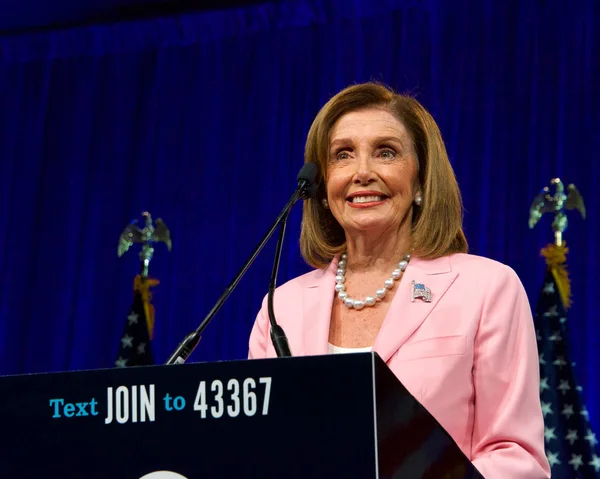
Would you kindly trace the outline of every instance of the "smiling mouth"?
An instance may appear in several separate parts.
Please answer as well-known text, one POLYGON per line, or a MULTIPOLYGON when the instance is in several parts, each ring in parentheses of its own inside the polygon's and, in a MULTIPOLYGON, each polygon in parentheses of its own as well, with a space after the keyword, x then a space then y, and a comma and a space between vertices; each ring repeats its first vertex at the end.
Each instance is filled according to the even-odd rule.
POLYGON ((367 207, 376 206, 382 203, 389 198, 385 195, 381 194, 376 195, 374 194, 369 194, 365 195, 357 195, 346 198, 347 203, 351 206, 361 208, 367 207))
POLYGON ((351 198, 349 198, 349 201, 354 204, 359 204, 370 203, 379 202, 383 201, 386 197, 382 195, 371 195, 367 196, 355 196, 351 198))

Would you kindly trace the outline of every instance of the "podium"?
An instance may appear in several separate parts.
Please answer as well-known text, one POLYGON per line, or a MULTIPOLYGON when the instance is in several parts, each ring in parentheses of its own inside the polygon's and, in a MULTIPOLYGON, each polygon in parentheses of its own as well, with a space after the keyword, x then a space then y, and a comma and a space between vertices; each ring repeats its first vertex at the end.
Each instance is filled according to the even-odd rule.
POLYGON ((259 478, 263 479, 398 478, 465 479, 482 477, 443 428, 437 422, 401 384, 376 353, 353 354, 142 367, 0 377, 0 415, 2 438, 0 449, 0 477, 8 479, 46 478, 133 479, 259 478))

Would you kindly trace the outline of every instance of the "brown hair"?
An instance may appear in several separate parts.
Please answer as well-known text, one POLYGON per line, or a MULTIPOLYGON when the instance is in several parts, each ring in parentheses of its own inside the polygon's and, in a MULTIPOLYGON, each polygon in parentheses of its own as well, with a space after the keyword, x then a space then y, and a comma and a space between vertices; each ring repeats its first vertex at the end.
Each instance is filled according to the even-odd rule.
POLYGON ((330 144, 330 133, 336 122, 346 113, 371 107, 384 108, 402 122, 413 140, 418 163, 418 182, 423 195, 423 205, 413 208, 411 237, 413 254, 423 258, 436 258, 453 253, 467 252, 468 246, 462 227, 462 200, 454 172, 451 166, 439 128, 427 110, 413 97, 396 93, 384 85, 370 82, 347 87, 329 100, 318 113, 309 131, 305 147, 305 161, 317 164, 319 188, 316 198, 307 200, 304 204, 300 243, 301 253, 307 263, 316 268, 326 267, 336 255, 344 251, 346 246, 345 233, 331 212, 321 206, 321 200, 326 197, 327 167, 330 144))

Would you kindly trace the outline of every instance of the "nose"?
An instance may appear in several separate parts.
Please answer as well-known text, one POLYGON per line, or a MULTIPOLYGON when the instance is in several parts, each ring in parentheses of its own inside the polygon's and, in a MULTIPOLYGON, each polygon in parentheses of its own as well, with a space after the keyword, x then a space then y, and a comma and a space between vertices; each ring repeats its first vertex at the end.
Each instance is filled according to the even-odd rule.
POLYGON ((371 157, 367 154, 362 154, 357 157, 356 166, 353 178, 353 183, 359 185, 367 185, 372 183, 376 180, 376 176, 373 170, 373 166, 371 157))

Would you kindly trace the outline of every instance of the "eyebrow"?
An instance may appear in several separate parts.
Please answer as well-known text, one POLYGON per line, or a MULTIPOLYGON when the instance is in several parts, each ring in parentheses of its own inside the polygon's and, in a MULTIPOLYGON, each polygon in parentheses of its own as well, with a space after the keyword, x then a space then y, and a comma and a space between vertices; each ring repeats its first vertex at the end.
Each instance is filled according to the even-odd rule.
MULTIPOLYGON (((404 146, 402 140, 396 136, 382 136, 380 137, 375 137, 372 142, 374 144, 390 142, 394 142, 398 143, 402 146, 404 146)), ((350 138, 340 138, 332 141, 330 145, 330 149, 335 147, 339 145, 345 145, 354 141, 350 138)))
POLYGON ((398 144, 403 145, 402 141, 399 137, 395 136, 385 136, 381 137, 377 137, 374 139, 374 143, 378 143, 395 142, 400 143, 398 144))

